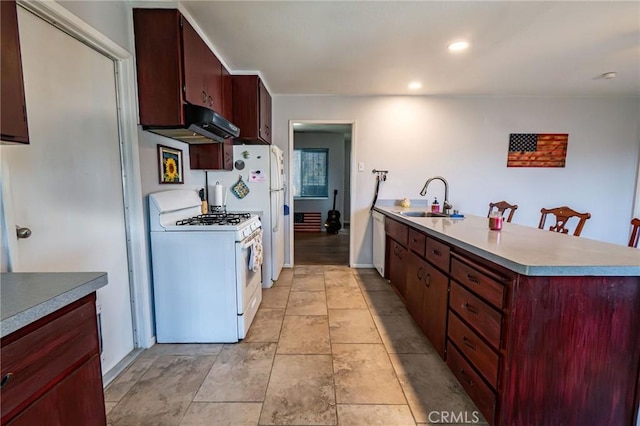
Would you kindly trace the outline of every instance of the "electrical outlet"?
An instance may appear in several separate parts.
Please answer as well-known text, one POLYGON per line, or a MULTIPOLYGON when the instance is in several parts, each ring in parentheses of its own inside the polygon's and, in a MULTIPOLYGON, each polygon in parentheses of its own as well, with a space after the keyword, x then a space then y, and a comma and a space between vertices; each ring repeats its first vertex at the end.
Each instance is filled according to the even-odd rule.
POLYGON ((358 171, 360 172, 364 172, 365 170, 364 162, 359 162, 358 165, 358 171))

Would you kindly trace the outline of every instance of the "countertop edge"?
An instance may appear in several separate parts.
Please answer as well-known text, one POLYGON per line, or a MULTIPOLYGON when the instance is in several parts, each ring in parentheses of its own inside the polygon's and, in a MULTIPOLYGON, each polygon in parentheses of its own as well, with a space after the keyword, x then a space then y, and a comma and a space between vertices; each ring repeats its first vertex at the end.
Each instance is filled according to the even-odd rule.
POLYGON ((67 291, 18 313, 1 321, 0 330, 0 337, 3 338, 25 326, 30 324, 58 310, 107 285, 108 282, 107 273, 101 273, 101 275, 92 280, 79 285, 68 291, 67 291))
POLYGON ((499 265, 519 274, 527 276, 640 276, 640 267, 630 266, 609 266, 599 265, 587 266, 583 265, 551 266, 527 265, 515 262, 485 250, 429 228, 427 228, 407 217, 383 209, 391 206, 375 206, 374 210, 393 219, 406 224, 427 234, 440 239, 444 241, 499 265))

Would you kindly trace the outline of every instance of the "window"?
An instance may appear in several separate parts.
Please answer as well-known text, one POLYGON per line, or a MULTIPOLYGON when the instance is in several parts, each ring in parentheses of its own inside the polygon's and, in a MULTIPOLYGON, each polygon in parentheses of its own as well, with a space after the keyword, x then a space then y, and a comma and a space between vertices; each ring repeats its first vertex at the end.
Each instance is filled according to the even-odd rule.
POLYGON ((316 148, 312 149, 295 149, 293 160, 293 188, 294 198, 328 198, 328 149, 316 148))

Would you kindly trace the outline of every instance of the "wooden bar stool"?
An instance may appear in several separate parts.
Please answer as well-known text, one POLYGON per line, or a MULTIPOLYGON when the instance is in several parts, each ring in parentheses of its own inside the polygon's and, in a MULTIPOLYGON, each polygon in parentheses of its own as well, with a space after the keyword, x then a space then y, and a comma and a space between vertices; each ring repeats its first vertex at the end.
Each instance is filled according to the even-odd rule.
POLYGON ((573 234, 575 236, 579 236, 587 220, 591 217, 591 213, 580 213, 566 206, 548 209, 544 208, 541 209, 541 219, 539 225, 539 229, 543 229, 547 214, 553 214, 556 220, 555 224, 549 227, 550 231, 566 234, 570 231, 565 227, 569 219, 573 217, 578 217, 579 221, 573 234))
POLYGON ((515 211, 518 207, 518 205, 512 205, 504 201, 500 201, 493 203, 493 202, 489 204, 489 211, 487 217, 491 215, 493 209, 496 208, 499 213, 504 217, 505 210, 509 210, 509 214, 506 220, 507 222, 511 222, 515 211))
POLYGON ((640 218, 635 218, 631 219, 632 231, 628 246, 631 247, 637 248, 638 247, 638 243, 640 239, 640 218))

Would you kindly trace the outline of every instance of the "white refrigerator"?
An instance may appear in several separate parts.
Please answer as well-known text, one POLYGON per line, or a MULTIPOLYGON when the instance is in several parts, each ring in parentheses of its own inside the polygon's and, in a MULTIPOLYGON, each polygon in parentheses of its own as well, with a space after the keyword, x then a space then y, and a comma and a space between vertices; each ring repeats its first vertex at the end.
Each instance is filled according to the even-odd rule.
POLYGON ((282 150, 274 145, 234 145, 234 171, 213 171, 207 172, 208 182, 209 205, 213 204, 214 185, 218 182, 224 186, 224 193, 227 211, 255 212, 259 214, 263 227, 263 264, 262 271, 263 275, 262 286, 266 288, 270 288, 281 272, 284 262, 284 207, 285 193, 284 154, 282 150), (243 198, 239 198, 231 189, 241 179, 249 190, 243 198))

